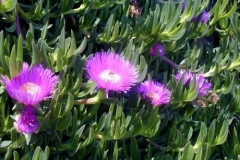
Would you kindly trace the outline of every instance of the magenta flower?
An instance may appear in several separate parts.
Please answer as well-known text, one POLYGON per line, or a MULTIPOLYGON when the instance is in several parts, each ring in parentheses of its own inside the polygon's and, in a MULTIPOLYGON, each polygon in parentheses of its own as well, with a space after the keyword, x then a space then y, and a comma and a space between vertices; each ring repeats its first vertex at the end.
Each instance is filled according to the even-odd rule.
POLYGON ((158 54, 158 56, 164 56, 165 50, 163 46, 159 43, 158 42, 151 48, 150 52, 150 56, 154 56, 157 52, 158 54))
MULTIPOLYGON (((201 16, 201 19, 200 20, 202 24, 203 24, 207 23, 210 19, 210 17, 211 17, 209 12, 204 11, 201 16)), ((198 18, 199 15, 195 15, 197 16, 193 17, 191 21, 196 22, 198 18)))
POLYGON ((53 72, 49 69, 44 69, 42 65, 36 65, 31 68, 29 68, 28 64, 24 62, 22 71, 20 72, 18 76, 14 77, 10 80, 9 80, 4 76, 3 75, 1 81, 5 86, 6 90, 11 97, 19 102, 24 104, 33 106, 37 104, 46 98, 47 98, 51 97, 58 80, 58 76, 55 76, 53 72))
POLYGON ((167 104, 170 102, 170 97, 171 93, 169 89, 164 85, 160 83, 150 80, 148 80, 144 82, 137 88, 137 92, 141 95, 143 99, 149 99, 151 101, 152 105, 156 106, 160 105, 167 104))
POLYGON ((108 91, 112 90, 115 91, 120 91, 124 92, 128 91, 131 87, 133 85, 138 81, 139 74, 137 68, 132 64, 119 55, 112 52, 100 52, 102 53, 97 53, 88 59, 86 63, 86 70, 89 78, 97 84, 97 88, 105 90, 108 96, 108 91))
POLYGON ((178 81, 184 73, 184 82, 182 82, 186 85, 190 85, 188 84, 191 83, 193 80, 195 74, 196 76, 196 86, 198 90, 198 95, 201 96, 207 96, 208 94, 208 90, 209 92, 212 88, 212 84, 200 74, 196 74, 189 72, 191 71, 186 71, 182 70, 178 72, 175 76, 178 81))
POLYGON ((18 132, 28 134, 37 133, 39 128, 39 124, 36 118, 36 115, 34 107, 30 106, 26 106, 24 110, 21 110, 19 115, 17 115, 16 122, 14 122, 14 125, 16 129, 18 132))

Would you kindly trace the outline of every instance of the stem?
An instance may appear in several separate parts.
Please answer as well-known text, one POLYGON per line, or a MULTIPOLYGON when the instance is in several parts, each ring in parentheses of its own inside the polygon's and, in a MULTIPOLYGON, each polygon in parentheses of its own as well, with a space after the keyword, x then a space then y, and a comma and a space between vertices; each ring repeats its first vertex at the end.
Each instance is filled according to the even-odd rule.
POLYGON ((164 56, 163 55, 159 55, 159 57, 160 57, 167 63, 171 66, 176 69, 179 69, 179 66, 175 63, 164 56))
POLYGON ((82 104, 94 104, 99 103, 99 101, 98 97, 92 97, 94 98, 84 99, 76 100, 75 99, 74 104, 79 104, 77 105, 82 104))
POLYGON ((17 14, 16 19, 16 31, 18 35, 22 34, 21 29, 20 23, 19 20, 19 16, 17 14))
POLYGON ((97 134, 94 136, 98 139, 103 139, 105 137, 101 136, 103 135, 97 134))
POLYGON ((146 139, 147 143, 148 142, 159 149, 160 150, 164 150, 164 147, 161 146, 149 139, 146 139))

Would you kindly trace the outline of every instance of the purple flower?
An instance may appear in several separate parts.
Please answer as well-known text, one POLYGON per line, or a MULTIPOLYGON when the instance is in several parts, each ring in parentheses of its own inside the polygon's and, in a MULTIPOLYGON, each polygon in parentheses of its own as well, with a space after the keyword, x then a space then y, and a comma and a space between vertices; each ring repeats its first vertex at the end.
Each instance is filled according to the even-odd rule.
POLYGON ((36 115, 34 107, 30 106, 26 106, 24 110, 21 110, 19 115, 17 115, 16 122, 14 122, 14 125, 17 131, 23 133, 28 134, 37 133, 39 128, 39 124, 36 118, 36 115))
POLYGON ((170 102, 170 97, 171 93, 169 89, 164 85, 158 82, 152 81, 153 80, 148 80, 144 82, 137 88, 137 92, 141 95, 143 99, 150 99, 152 105, 156 106, 160 105, 167 104, 170 102))
POLYGON ((137 2, 137 0, 132 0, 130 1, 136 4, 137 2))
MULTIPOLYGON (((210 17, 211 17, 209 12, 204 11, 202 14, 202 15, 200 20, 202 24, 203 24, 207 23, 210 19, 210 17)), ((198 18, 199 15, 197 15, 193 17, 191 21, 196 22, 198 18)))
POLYGON ((208 94, 208 90, 209 92, 212 88, 212 84, 200 74, 196 74, 190 72, 190 71, 186 71, 182 70, 178 72, 175 76, 178 81, 184 73, 184 79, 183 83, 186 85, 188 85, 193 81, 194 75, 196 75, 196 86, 198 90, 198 95, 201 96, 207 96, 208 94))
POLYGON ((97 53, 88 59, 86 63, 86 70, 89 78, 97 84, 97 88, 106 90, 107 95, 110 90, 116 91, 120 91, 124 92, 128 91, 131 87, 133 85, 138 81, 139 74, 137 68, 132 64, 119 55, 112 52, 100 52, 102 53, 97 53))
POLYGON ((184 1, 182 3, 182 12, 185 10, 186 6, 187 3, 184 1))
POLYGON ((211 17, 209 12, 204 11, 201 18, 201 22, 204 24, 208 22, 210 20, 210 16, 211 17))
POLYGON ((158 54, 158 56, 164 56, 165 50, 163 46, 159 43, 158 42, 151 48, 150 52, 150 56, 154 56, 157 52, 158 54))
POLYGON ((24 62, 22 71, 20 72, 18 76, 14 77, 10 80, 9 80, 4 76, 3 75, 1 80, 2 82, 5 86, 6 90, 11 97, 19 102, 24 104, 33 106, 37 104, 46 98, 47 98, 51 97, 58 80, 58 76, 55 76, 53 72, 49 69, 44 69, 42 65, 36 65, 30 68, 29 67, 27 63, 25 63, 24 62))

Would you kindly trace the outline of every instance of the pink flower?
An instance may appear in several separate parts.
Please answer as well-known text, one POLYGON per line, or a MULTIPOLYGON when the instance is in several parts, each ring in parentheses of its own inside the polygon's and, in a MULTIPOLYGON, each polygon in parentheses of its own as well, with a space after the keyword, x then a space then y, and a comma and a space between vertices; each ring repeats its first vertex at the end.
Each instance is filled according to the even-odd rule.
POLYGON ((42 65, 36 65, 31 68, 29 68, 28 64, 24 62, 22 71, 20 72, 18 76, 14 77, 10 80, 9 80, 4 76, 3 75, 1 81, 5 86, 6 90, 11 97, 19 102, 24 104, 33 106, 37 104, 46 98, 47 98, 51 97, 55 87, 58 81, 58 76, 55 76, 53 72, 49 69, 44 69, 42 65))
POLYGON ((164 85, 160 83, 150 80, 148 80, 144 82, 138 87, 137 92, 141 95, 143 99, 149 99, 154 106, 160 105, 167 104, 169 103, 171 98, 170 97, 171 93, 169 89, 164 85))
POLYGON ((37 133, 39 128, 39 124, 36 118, 36 115, 34 107, 30 106, 26 106, 24 110, 21 110, 19 115, 17 115, 16 122, 14 122, 14 125, 17 131, 23 133, 28 134, 37 133))
POLYGON ((111 90, 116 91, 120 91, 124 92, 128 91, 131 87, 133 85, 138 81, 139 74, 137 68, 127 60, 117 54, 116 54, 112 52, 100 52, 102 53, 97 53, 88 59, 86 63, 86 69, 89 79, 90 79, 96 83, 98 89, 103 89, 107 92, 111 90))

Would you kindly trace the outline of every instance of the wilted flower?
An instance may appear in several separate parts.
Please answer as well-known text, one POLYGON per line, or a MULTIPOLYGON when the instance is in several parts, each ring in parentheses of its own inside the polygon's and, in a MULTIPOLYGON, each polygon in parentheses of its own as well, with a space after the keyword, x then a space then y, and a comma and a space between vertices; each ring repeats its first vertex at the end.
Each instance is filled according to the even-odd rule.
POLYGON ((151 103, 155 106, 159 105, 168 104, 170 101, 170 97, 171 93, 169 89, 164 85, 158 82, 152 81, 153 80, 148 80, 144 82, 137 88, 137 92, 143 97, 141 98, 147 99, 145 98, 150 99, 151 103))
POLYGON ((17 115, 16 120, 16 122, 14 122, 14 125, 17 131, 23 133, 28 134, 37 133, 39 128, 39 124, 36 118, 36 115, 34 107, 30 106, 26 106, 25 109, 20 111, 19 115, 17 115))
POLYGON ((135 14, 136 17, 139 17, 141 14, 141 10, 142 12, 141 8, 138 7, 137 3, 134 3, 130 5, 130 11, 129 12, 132 18, 135 14))
POLYGON ((193 80, 195 74, 196 79, 196 86, 198 89, 198 95, 201 96, 207 96, 209 91, 212 89, 212 84, 200 74, 196 74, 192 73, 193 72, 187 71, 182 70, 178 72, 175 77, 178 81, 184 73, 184 81, 183 81, 185 85, 189 85, 193 80))
POLYGON ((53 92, 58 80, 58 76, 54 76, 54 73, 49 69, 44 69, 42 65, 36 65, 31 68, 29 68, 28 64, 24 62, 22 71, 20 72, 18 76, 14 77, 10 80, 9 80, 4 76, 2 76, 2 82, 5 86, 6 90, 11 97, 19 102, 24 104, 33 106, 35 105, 46 98, 49 98, 53 92))
POLYGON ((97 88, 101 89, 105 89, 106 93, 111 90, 116 91, 120 91, 124 92, 128 91, 131 87, 133 85, 138 81, 138 78, 139 74, 136 67, 128 61, 126 60, 122 57, 112 52, 100 52, 102 53, 97 53, 88 59, 86 63, 86 70, 89 77, 92 80, 97 84, 97 88))
MULTIPOLYGON (((205 11, 204 11, 201 16, 201 19, 200 20, 202 24, 203 24, 207 23, 210 19, 210 13, 205 11)), ((193 23, 194 22, 196 22, 198 18, 199 15, 198 15, 192 18, 193 23)))
POLYGON ((150 56, 154 56, 157 52, 159 56, 164 56, 165 50, 163 46, 159 43, 158 42, 151 48, 150 52, 150 56))

